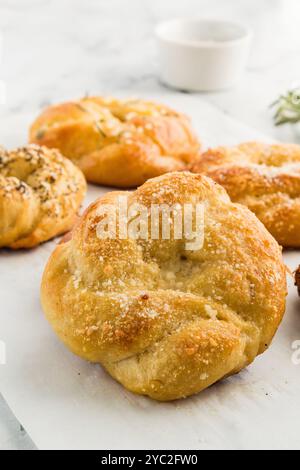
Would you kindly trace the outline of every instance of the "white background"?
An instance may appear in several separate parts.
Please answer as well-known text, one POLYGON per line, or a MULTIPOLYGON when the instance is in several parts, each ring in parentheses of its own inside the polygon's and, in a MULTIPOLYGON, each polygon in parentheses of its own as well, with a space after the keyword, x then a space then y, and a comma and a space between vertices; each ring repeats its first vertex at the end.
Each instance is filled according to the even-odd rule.
MULTIPOLYGON (((235 89, 224 92, 192 95, 201 108, 202 99, 208 101, 239 121, 277 139, 297 141, 297 135, 289 128, 279 129, 274 128, 269 104, 282 92, 300 79, 300 0, 94 0, 0 0, 0 28, 3 38, 3 55, 0 67, 0 79, 5 82, 7 91, 6 104, 0 107, 1 123, 10 122, 11 141, 15 141, 15 134, 25 141, 27 130, 17 125, 28 112, 37 113, 39 109, 57 101, 80 96, 86 93, 149 95, 165 91, 157 79, 156 55, 153 29, 160 20, 181 16, 236 19, 250 26, 255 33, 251 56, 243 79, 235 89)), ((4 403, 0 401, 0 448, 34 448, 33 444, 4 403)))

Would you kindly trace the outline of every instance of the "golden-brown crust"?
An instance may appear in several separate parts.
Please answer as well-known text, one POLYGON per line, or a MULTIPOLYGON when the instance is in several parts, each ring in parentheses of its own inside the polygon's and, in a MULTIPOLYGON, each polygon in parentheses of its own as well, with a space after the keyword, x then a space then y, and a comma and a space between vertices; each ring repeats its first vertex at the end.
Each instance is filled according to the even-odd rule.
POLYGON ((206 174, 226 189, 233 202, 238 202, 244 204, 256 214, 279 243, 285 247, 300 247, 300 146, 291 144, 278 144, 272 145, 250 142, 231 148, 221 147, 209 150, 201 155, 191 168, 193 172, 206 174))
POLYGON ((9 152, 0 148, 0 247, 8 247, 14 249, 33 247, 56 236, 66 232, 71 229, 76 219, 78 210, 83 200, 86 189, 86 183, 83 175, 80 170, 56 150, 32 145, 9 152))
POLYGON ((187 169, 187 165, 192 162, 199 151, 200 145, 191 127, 189 119, 165 106, 141 100, 117 100, 112 98, 90 97, 77 101, 65 103, 50 107, 41 114, 32 125, 29 138, 31 142, 58 149, 80 167, 89 181, 103 185, 121 187, 134 187, 142 184, 148 179, 169 172, 187 169))
POLYGON ((268 348, 284 313, 286 290, 285 270, 280 247, 254 215, 244 206, 232 203, 223 188, 204 176, 181 172, 161 176, 149 181, 133 193, 109 193, 96 201, 87 209, 67 240, 56 248, 45 269, 41 290, 42 305, 48 319, 61 340, 76 354, 90 361, 102 364, 116 380, 135 393, 146 395, 158 400, 171 400, 197 393, 224 377, 238 372, 268 348), (187 251, 184 242, 173 237, 169 240, 98 239, 97 226, 101 218, 100 211, 104 204, 116 205, 119 195, 127 195, 129 205, 139 202, 149 208, 151 204, 205 204, 205 236, 203 249, 187 251))

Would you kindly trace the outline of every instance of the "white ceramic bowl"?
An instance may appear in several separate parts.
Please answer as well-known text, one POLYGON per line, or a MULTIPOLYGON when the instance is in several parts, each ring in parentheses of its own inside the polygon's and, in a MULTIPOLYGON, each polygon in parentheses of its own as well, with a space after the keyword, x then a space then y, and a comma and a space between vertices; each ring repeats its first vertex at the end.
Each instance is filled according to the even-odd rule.
POLYGON ((159 24, 156 30, 156 36, 158 41, 162 82, 179 89, 193 91, 209 91, 228 88, 234 86, 239 80, 247 61, 252 34, 245 26, 235 23, 224 21, 193 19, 175 19, 159 24))

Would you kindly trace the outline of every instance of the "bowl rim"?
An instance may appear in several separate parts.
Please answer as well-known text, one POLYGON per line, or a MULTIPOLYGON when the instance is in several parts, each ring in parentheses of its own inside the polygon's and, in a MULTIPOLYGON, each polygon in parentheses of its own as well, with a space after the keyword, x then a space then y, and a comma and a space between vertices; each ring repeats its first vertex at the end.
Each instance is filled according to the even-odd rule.
POLYGON ((244 24, 236 21, 205 18, 180 17, 178 18, 174 18, 158 23, 155 29, 156 38, 164 42, 175 45, 179 45, 199 49, 205 48, 218 49, 230 47, 249 41, 252 38, 253 34, 252 30, 244 24), (167 28, 177 24, 187 24, 189 23, 208 24, 213 24, 216 26, 231 26, 238 27, 241 31, 241 36, 236 38, 222 41, 200 40, 179 39, 168 37, 166 33, 167 28))

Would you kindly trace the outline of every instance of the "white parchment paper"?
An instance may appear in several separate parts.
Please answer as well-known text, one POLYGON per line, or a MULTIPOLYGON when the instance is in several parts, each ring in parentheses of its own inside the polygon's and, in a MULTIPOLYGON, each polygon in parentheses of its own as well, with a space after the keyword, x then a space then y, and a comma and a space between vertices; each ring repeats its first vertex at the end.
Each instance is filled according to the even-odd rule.
MULTIPOLYGON (((251 366, 240 374, 217 384, 199 395, 185 400, 165 404, 157 403, 146 398, 136 396, 128 392, 107 375, 100 366, 89 364, 74 356, 59 342, 44 317, 40 306, 39 289, 43 268, 56 242, 49 242, 34 250, 18 252, 0 251, 0 340, 6 343, 7 363, 0 366, 0 390, 11 409, 40 449, 199 449, 222 448, 230 449, 265 448, 300 448, 299 426, 300 418, 300 366, 293 360, 293 343, 300 338, 300 302, 291 277, 289 280, 289 293, 286 316, 271 348, 251 366)), ((258 132, 239 124, 206 103, 185 94, 167 93, 157 98, 191 115, 195 126, 206 145, 231 144, 250 139, 267 139, 258 132)), ((11 147, 24 144, 32 115, 20 115, 1 124, 0 140, 3 145, 11 147)), ((300 263, 300 252, 287 251, 285 255, 286 262, 292 271, 300 263)), ((90 186, 86 204, 106 191, 101 187, 90 186)))

